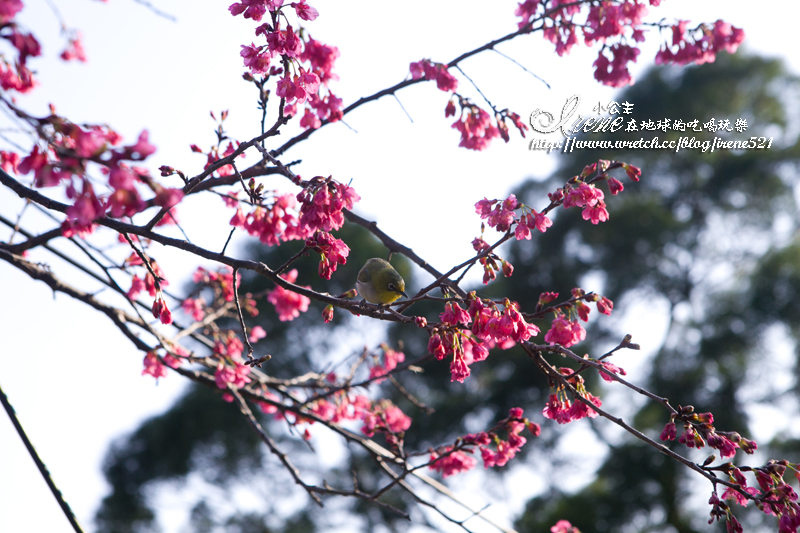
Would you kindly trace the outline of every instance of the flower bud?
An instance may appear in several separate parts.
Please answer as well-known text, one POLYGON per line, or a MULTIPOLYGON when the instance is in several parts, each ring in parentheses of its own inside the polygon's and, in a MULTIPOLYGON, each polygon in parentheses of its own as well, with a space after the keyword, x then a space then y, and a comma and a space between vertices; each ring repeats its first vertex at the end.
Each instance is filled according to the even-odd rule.
POLYGON ((332 304, 328 304, 324 309, 322 313, 322 316, 325 322, 326 323, 330 323, 332 321, 334 314, 334 308, 332 304))
POLYGON ((512 265, 508 262, 504 260, 502 260, 502 270, 505 277, 511 277, 513 273, 514 269, 513 265, 512 265))

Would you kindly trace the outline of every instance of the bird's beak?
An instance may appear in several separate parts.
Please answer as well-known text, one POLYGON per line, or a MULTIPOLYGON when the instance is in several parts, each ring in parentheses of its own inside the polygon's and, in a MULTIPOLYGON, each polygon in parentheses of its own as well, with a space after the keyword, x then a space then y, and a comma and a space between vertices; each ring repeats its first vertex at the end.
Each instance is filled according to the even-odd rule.
POLYGON ((409 299, 409 296, 403 291, 397 291, 399 292, 407 299, 409 299))

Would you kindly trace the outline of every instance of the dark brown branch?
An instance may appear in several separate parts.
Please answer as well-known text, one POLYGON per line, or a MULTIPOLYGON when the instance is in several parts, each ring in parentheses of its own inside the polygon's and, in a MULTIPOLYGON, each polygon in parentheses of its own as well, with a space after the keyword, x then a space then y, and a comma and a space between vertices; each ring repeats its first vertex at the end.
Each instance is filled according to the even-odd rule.
POLYGON ((280 450, 272 439, 264 430, 247 405, 241 394, 235 388, 231 388, 230 390, 237 402, 242 413, 252 427, 274 455, 276 455, 281 462, 294 479, 296 483, 303 487, 312 499, 322 508, 323 504, 313 487, 305 483, 300 476, 299 472, 291 462, 286 454, 280 450))
POLYGON ((76 533, 83 533, 83 531, 70 507, 64 498, 61 492, 56 486, 49 471, 36 451, 20 423, 13 408, 1 387, 0 388, 0 402, 3 406, 22 441, 57 502, 76 533))
POLYGON ((399 253, 405 256, 424 270, 437 278, 437 283, 444 283, 462 297, 466 297, 466 292, 451 280, 447 279, 447 275, 442 274, 426 261, 416 254, 412 249, 405 246, 390 237, 384 232, 377 227, 377 223, 373 221, 369 221, 344 208, 343 212, 347 220, 365 228, 378 238, 392 253, 399 253))
MULTIPOLYGON (((382 306, 371 304, 364 304, 334 297, 286 281, 266 265, 255 261, 235 259, 226 255, 208 250, 187 241, 164 236, 146 228, 126 223, 106 217, 95 219, 95 223, 109 228, 121 233, 133 234, 153 240, 163 245, 173 247, 216 262, 227 265, 233 268, 250 270, 269 279, 283 288, 327 304, 331 304, 358 314, 382 320, 412 323, 414 318, 395 314, 387 314, 382 306)), ((0 169, 0 182, 24 198, 29 199, 51 210, 65 213, 69 206, 49 198, 36 191, 25 186, 0 169)))
MULTIPOLYGON (((612 415, 603 409, 595 405, 580 394, 574 386, 556 369, 547 362, 541 354, 542 350, 548 350, 563 354, 570 351, 557 345, 541 347, 524 342, 523 347, 528 354, 550 379, 557 382, 571 392, 575 400, 583 403, 600 415, 616 424, 635 437, 641 440, 663 454, 679 462, 688 468, 695 471, 715 484, 721 484, 738 490, 739 485, 726 481, 715 476, 703 468, 632 427, 621 419, 612 415)), ((667 405, 666 400, 646 391, 627 382, 613 374, 613 378, 634 390, 667 405)), ((580 362, 592 363, 576 356, 580 362)))
POLYGON ((99 301, 90 294, 81 291, 63 283, 52 274, 42 267, 23 258, 12 254, 6 250, 0 249, 0 258, 26 273, 32 278, 45 283, 54 291, 61 292, 85 303, 109 317, 134 344, 137 348, 146 352, 152 348, 127 328, 126 323, 133 323, 147 330, 148 326, 139 319, 128 314, 123 311, 107 305, 99 301))
MULTIPOLYGON (((472 50, 464 53, 447 63, 448 67, 454 67, 464 60, 485 51, 494 49, 496 45, 513 39, 519 36, 538 31, 542 26, 533 29, 533 24, 545 18, 550 14, 561 9, 590 2, 586 0, 581 0, 561 5, 544 13, 538 18, 516 31, 494 40, 472 50)), ((414 84, 427 81, 424 77, 416 80, 405 80, 392 86, 360 99, 346 107, 342 112, 343 116, 363 105, 389 95, 393 95, 401 89, 414 84)), ((296 144, 306 139, 315 132, 332 122, 327 119, 322 121, 321 127, 314 129, 309 129, 289 140, 275 150, 270 151, 272 155, 277 157, 296 144)))
MULTIPOLYGON (((60 237, 62 234, 62 229, 59 227, 34 237, 29 238, 27 241, 14 245, 10 244, 1 246, 12 253, 18 255, 27 250, 32 249, 48 242, 53 239, 60 237)), ((4 218, 3 218, 2 222, 7 225, 12 224, 4 218)), ((9 227, 14 227, 13 224, 9 227)))

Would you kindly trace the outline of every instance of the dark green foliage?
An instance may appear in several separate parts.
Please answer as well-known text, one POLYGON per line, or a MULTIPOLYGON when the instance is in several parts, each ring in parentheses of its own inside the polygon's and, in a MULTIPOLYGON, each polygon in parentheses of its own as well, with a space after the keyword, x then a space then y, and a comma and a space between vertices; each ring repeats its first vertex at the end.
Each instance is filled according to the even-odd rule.
MULTIPOLYGON (((796 207, 792 192, 797 185, 798 140, 785 134, 789 112, 799 103, 797 81, 784 73, 779 62, 753 57, 724 55, 713 64, 681 70, 657 69, 616 99, 633 103, 637 119, 747 118, 748 135, 775 136, 772 149, 741 152, 655 151, 592 153, 591 161, 569 156, 556 176, 544 183, 530 183, 521 187, 518 196, 535 207, 544 204, 542 192, 553 189, 595 159, 618 159, 642 167, 643 179, 637 184, 624 179, 625 191, 615 198, 606 193, 611 219, 595 227, 581 220, 578 212, 560 211, 553 228, 540 237, 532 253, 527 243, 511 245, 508 257, 519 269, 536 273, 538 283, 523 293, 529 304, 544 289, 566 292, 590 272, 603 273, 602 293, 618 302, 625 296, 649 302, 667 301, 672 314, 665 343, 655 356, 646 388, 672 401, 673 405, 695 405, 699 412, 713 412, 717 429, 749 435, 746 407, 741 401, 743 388, 763 390, 762 398, 776 393, 768 382, 757 380, 755 371, 769 356, 762 351, 769 326, 782 323, 796 336, 800 322, 795 301, 800 285, 800 256, 790 234, 796 230, 796 207), (772 233, 777 219, 790 226, 781 238, 772 233), (565 241, 573 245, 565 251, 558 246, 565 241)), ((584 531, 663 531, 694 532, 713 530, 687 504, 691 487, 711 491, 711 485, 643 444, 630 439, 623 445, 612 447, 597 476, 576 494, 563 494, 555 481, 550 492, 531 501, 517 525, 521 531, 546 532, 559 519, 567 519, 584 531)), ((633 426, 656 438, 669 418, 662 407, 650 401, 634 416, 633 426)), ((756 511, 733 506, 737 516, 757 528, 771 522, 756 511)), ((674 442, 673 449, 699 462, 715 451, 707 448, 694 454, 674 442)), ((626 137, 670 139, 687 133, 637 132, 626 137)), ((782 443, 768 456, 798 460, 797 453, 782 443)), ((736 461, 757 466, 755 460, 739 452, 736 461)), ((590 334, 586 348, 589 352, 602 336, 590 334)), ((608 138, 619 141, 627 136, 618 131, 608 138)), ((705 141, 712 134, 692 134, 705 141)), ((742 139, 746 136, 730 134, 727 138, 742 139)))
POLYGON ((99 530, 110 532, 130 532, 149 531, 153 525, 154 515, 146 499, 144 489, 149 483, 179 481, 193 471, 198 471, 212 483, 224 484, 239 475, 258 466, 261 458, 258 437, 247 425, 235 406, 220 401, 220 395, 208 388, 196 386, 188 389, 186 394, 166 413, 145 422, 135 433, 114 445, 106 459, 104 469, 106 477, 112 488, 112 493, 104 499, 96 520, 99 530))

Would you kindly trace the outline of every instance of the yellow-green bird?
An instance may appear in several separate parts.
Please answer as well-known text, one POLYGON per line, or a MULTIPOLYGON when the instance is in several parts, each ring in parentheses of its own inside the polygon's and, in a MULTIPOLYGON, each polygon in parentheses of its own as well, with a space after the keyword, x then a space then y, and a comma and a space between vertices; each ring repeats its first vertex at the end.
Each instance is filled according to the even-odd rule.
POLYGON ((369 303, 386 305, 392 303, 401 296, 409 297, 404 291, 405 287, 404 280, 388 261, 378 258, 373 258, 368 260, 359 272, 356 285, 359 293, 369 303))

